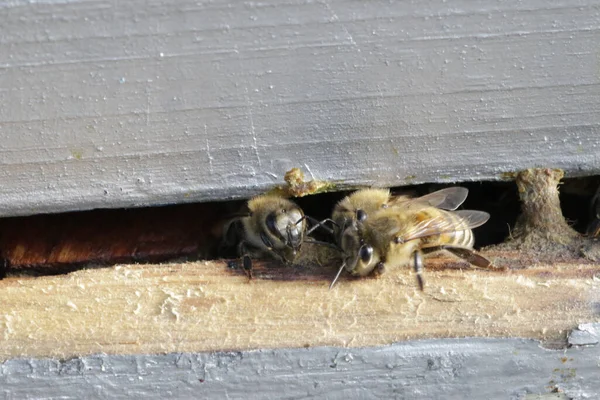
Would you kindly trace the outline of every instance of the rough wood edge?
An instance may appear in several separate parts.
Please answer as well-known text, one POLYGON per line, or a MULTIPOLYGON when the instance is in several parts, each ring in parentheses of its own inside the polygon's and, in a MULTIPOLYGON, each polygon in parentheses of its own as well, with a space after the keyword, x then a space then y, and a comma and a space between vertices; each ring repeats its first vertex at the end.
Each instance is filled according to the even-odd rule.
POLYGON ((392 271, 377 279, 354 280, 344 276, 332 292, 326 289, 335 271, 334 267, 305 269, 259 264, 253 281, 249 281, 243 272, 229 269, 224 262, 206 262, 154 265, 123 265, 104 269, 84 270, 61 276, 29 278, 25 277, 10 277, 0 282, 0 339, 0 360, 21 357, 54 357, 67 358, 98 353, 115 354, 145 354, 295 347, 333 346, 356 347, 381 345, 410 339, 454 337, 524 337, 565 344, 567 333, 581 323, 600 321, 600 282, 597 265, 586 263, 539 264, 527 269, 498 272, 464 269, 466 264, 445 258, 428 260, 426 292, 420 293, 416 287, 413 274, 407 269, 392 271))

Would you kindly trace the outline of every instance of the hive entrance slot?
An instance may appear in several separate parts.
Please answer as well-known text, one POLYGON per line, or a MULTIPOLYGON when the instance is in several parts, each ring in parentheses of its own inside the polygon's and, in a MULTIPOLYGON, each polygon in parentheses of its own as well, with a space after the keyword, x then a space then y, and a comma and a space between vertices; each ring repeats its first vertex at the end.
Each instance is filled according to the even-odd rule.
MULTIPOLYGON (((4 259, 0 272, 39 274, 54 274, 67 272, 84 267, 112 265, 118 263, 153 262, 218 258, 216 233, 223 219, 238 209, 243 202, 231 201, 132 209, 98 210, 0 219, 0 251, 4 259)), ((521 212, 518 189, 514 182, 465 182, 457 184, 469 188, 469 195, 462 207, 466 209, 483 210, 491 215, 489 222, 475 230, 477 248, 500 244, 513 235, 517 219, 521 212)), ((584 232, 590 221, 590 202, 600 182, 598 177, 562 180, 560 187, 560 201, 567 223, 580 233, 584 232)), ((315 195, 294 199, 307 214, 317 219, 328 218, 336 202, 349 192, 338 192, 315 195)), ((393 193, 406 193, 418 196, 452 185, 424 184, 393 189, 393 193)), ((331 240, 324 231, 316 234, 320 240, 331 240)))

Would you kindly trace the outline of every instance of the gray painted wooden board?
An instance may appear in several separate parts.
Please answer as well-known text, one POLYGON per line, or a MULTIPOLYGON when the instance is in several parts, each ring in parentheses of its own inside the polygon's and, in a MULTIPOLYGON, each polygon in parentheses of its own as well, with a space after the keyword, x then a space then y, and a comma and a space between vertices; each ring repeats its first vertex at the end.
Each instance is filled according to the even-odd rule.
POLYGON ((534 166, 561 167, 571 174, 593 174, 600 171, 600 0, 417 1, 349 0, 240 2, 232 0, 133 0, 125 2, 93 0, 0 1, 0 216, 94 208, 162 204, 250 196, 281 182, 284 172, 298 166, 316 178, 340 183, 340 187, 358 185, 400 185, 412 182, 499 179, 502 173, 534 166))
POLYGON ((136 398, 153 399, 176 398, 279 399, 316 398, 343 399, 596 399, 600 391, 599 368, 600 346, 577 347, 561 350, 544 349, 539 342, 521 339, 445 339, 408 342, 375 348, 321 348, 190 354, 186 353, 161 355, 117 356, 98 355, 67 360, 37 359, 17 359, 4 362, 0 369, 0 395, 7 399, 44 398, 80 399, 85 398, 136 398))

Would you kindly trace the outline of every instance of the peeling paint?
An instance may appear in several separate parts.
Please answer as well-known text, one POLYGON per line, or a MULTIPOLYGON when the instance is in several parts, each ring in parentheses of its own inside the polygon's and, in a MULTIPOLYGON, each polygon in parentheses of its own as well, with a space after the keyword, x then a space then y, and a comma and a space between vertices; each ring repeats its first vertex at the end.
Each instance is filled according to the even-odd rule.
POLYGON ((253 398, 274 399, 326 397, 330 399, 365 398, 402 398, 457 399, 472 398, 546 400, 596 398, 600 391, 599 368, 600 346, 554 350, 543 349, 537 341, 518 339, 468 339, 453 339, 412 341, 385 346, 350 349, 332 347, 207 353, 175 353, 163 355, 110 356, 100 355, 65 360, 45 359, 13 359, 0 364, 0 394, 10 398, 61 398, 134 397, 150 399, 175 398, 213 398, 246 399, 251 392, 253 398))

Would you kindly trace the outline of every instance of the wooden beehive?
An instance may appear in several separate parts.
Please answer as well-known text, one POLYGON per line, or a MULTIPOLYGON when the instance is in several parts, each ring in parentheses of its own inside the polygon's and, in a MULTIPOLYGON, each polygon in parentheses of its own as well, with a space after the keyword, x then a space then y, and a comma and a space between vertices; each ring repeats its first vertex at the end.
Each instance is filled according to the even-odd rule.
MULTIPOLYGON (((93 209, 165 205, 244 198, 274 188, 289 169, 297 166, 335 191, 363 185, 400 186, 409 184, 512 179, 517 171, 535 167, 562 168, 569 177, 597 175, 600 169, 600 74, 597 45, 600 41, 600 2, 492 1, 471 2, 303 1, 236 2, 232 1, 45 1, 0 3, 0 95, 1 216, 10 217, 93 209)), ((592 345, 598 343, 598 266, 592 261, 557 263, 524 259, 518 251, 500 255, 524 268, 503 273, 444 268, 445 259, 432 262, 427 293, 417 293, 409 270, 360 281, 343 280, 334 292, 326 290, 335 266, 327 265, 317 271, 283 271, 276 266, 260 265, 254 282, 219 261, 143 265, 118 265, 54 276, 12 276, 0 281, 0 357, 5 361, 0 372, 0 388, 10 397, 170 396, 241 397, 258 388, 262 397, 298 396, 442 398, 547 395, 568 398, 597 396, 597 347, 550 352, 524 340, 454 339, 458 337, 513 337, 543 340, 548 347, 565 347, 567 334, 585 322, 571 343, 592 345), (487 384, 491 376, 503 376, 502 384, 487 384), (418 338, 439 339, 433 341, 392 343, 418 338)), ((33 250, 10 242, 15 220, 4 220, 1 243, 11 248, 9 257, 27 257, 33 250)), ((95 231, 88 223, 77 235, 93 236, 95 231)), ((60 260, 60 251, 47 259, 60 260)))

